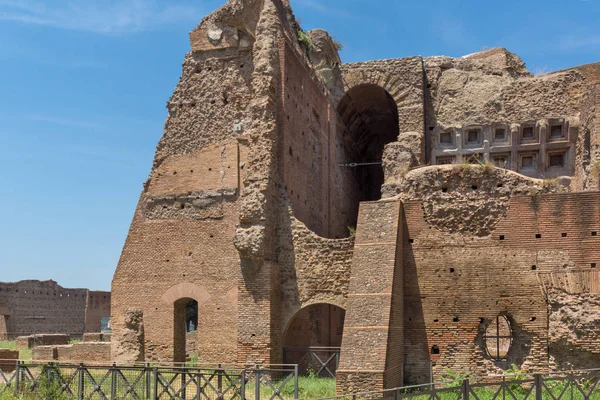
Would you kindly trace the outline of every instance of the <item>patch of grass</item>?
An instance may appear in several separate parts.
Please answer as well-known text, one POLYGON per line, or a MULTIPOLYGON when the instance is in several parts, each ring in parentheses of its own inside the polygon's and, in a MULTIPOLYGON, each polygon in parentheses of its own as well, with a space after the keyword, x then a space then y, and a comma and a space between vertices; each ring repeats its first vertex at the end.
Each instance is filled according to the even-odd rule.
POLYGON ((354 237, 356 233, 356 227, 352 226, 349 226, 347 227, 348 231, 350 237, 354 237))

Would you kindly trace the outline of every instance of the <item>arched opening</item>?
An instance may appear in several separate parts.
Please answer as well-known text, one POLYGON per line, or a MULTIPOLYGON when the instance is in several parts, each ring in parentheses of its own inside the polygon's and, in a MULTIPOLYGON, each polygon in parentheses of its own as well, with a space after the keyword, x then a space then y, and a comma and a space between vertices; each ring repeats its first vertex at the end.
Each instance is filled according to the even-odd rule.
POLYGON ((385 89, 373 84, 363 84, 350 89, 340 101, 337 110, 342 120, 344 127, 343 141, 346 164, 357 163, 356 167, 343 167, 351 169, 353 178, 354 206, 357 210, 359 201, 372 201, 381 199, 381 187, 384 182, 384 172, 381 164, 384 146, 388 143, 396 141, 399 134, 399 123, 398 110, 395 100, 385 89))
POLYGON ((174 362, 181 363, 186 361, 188 337, 188 333, 196 331, 198 322, 198 303, 196 300, 189 298, 183 298, 178 300, 174 304, 174 318, 173 322, 174 332, 174 362))
POLYGON ((334 377, 339 361, 339 354, 342 338, 345 314, 345 310, 332 304, 320 303, 308 306, 300 310, 292 317, 284 334, 284 364, 299 364, 299 372, 304 374, 312 372, 325 377, 334 377))

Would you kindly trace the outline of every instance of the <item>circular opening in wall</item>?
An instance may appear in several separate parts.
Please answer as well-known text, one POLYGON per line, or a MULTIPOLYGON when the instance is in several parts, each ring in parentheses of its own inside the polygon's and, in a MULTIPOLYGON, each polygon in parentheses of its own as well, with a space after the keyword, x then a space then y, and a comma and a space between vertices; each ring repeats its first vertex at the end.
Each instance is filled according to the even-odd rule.
POLYGON ((507 317, 503 315, 498 315, 488 326, 484 334, 484 343, 486 351, 489 357, 495 360, 505 360, 510 349, 513 339, 511 325, 507 317))

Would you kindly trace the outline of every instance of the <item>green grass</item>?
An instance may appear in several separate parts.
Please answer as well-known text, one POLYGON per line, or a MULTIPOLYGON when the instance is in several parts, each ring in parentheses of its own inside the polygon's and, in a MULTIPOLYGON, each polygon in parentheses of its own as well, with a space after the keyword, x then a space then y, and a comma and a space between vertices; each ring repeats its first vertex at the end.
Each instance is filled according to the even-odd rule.
MULTIPOLYGON (((32 358, 32 353, 31 349, 23 349, 19 350, 19 358, 22 360, 31 360, 32 358)), ((14 341, 0 341, 0 348, 5 348, 13 350, 16 350, 16 342, 14 341)))

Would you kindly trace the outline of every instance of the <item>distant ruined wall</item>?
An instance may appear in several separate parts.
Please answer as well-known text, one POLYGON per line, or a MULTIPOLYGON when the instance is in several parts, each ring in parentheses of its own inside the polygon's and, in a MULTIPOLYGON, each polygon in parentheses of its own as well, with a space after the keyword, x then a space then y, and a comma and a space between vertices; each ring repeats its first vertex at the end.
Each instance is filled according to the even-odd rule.
POLYGON ((65 289, 53 281, 26 280, 13 283, 0 283, 0 336, 12 338, 37 333, 61 333, 79 337, 85 332, 100 331, 100 317, 110 316, 110 292, 90 291, 86 289, 65 289), (96 304, 87 297, 92 294, 99 298, 96 304), (108 298, 104 301, 99 300, 104 297, 108 298))

